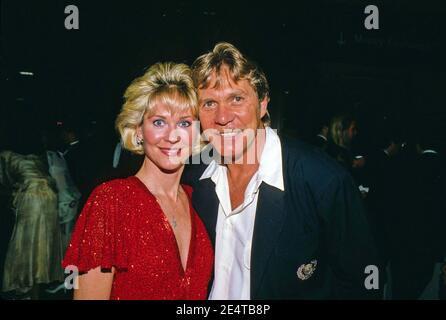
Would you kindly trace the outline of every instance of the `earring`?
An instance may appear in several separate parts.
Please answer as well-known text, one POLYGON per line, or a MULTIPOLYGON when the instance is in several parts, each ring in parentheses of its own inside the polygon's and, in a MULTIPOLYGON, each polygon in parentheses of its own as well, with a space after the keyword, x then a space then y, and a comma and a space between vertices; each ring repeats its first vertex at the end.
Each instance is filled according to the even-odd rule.
POLYGON ((138 136, 136 140, 138 141, 136 141, 138 145, 142 145, 143 143, 143 139, 139 137, 138 136))

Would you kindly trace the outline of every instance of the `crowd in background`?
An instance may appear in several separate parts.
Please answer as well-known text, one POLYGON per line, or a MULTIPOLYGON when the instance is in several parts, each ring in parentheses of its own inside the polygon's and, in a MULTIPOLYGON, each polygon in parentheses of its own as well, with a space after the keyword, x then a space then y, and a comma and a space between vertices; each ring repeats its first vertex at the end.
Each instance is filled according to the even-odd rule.
POLYGON ((395 126, 381 126, 381 132, 376 132, 379 138, 375 148, 366 148, 358 142, 357 138, 360 131, 360 124, 352 115, 344 114, 333 117, 329 122, 321 125, 320 132, 314 137, 312 142, 331 156, 351 173, 362 195, 363 200, 381 257, 380 270, 387 270, 381 277, 382 282, 388 290, 385 294, 386 298, 399 299, 416 299, 422 296, 428 286, 444 298, 444 283, 440 271, 446 256, 446 236, 444 229, 446 222, 446 214, 444 156, 436 139, 428 130, 417 129, 409 142, 395 126))
MULTIPOLYGON (((59 123, 49 128, 28 134, 28 145, 12 150, 0 150, 0 199, 2 211, 1 268, 2 297, 9 299, 50 299, 63 289, 64 274, 60 264, 78 214, 93 188, 104 181, 134 174, 142 162, 141 156, 135 156, 122 149, 120 142, 114 137, 107 138, 98 130, 59 123)), ((378 144, 372 148, 365 148, 357 138, 361 131, 361 125, 352 115, 345 114, 334 117, 320 126, 320 131, 307 141, 332 157, 354 177, 368 214, 369 222, 381 255, 380 290, 384 299, 413 299, 422 298, 428 287, 435 291, 430 297, 446 298, 446 279, 443 269, 446 255, 446 199, 445 174, 443 169, 444 155, 432 136, 421 129, 410 142, 393 127, 383 127, 378 144)))

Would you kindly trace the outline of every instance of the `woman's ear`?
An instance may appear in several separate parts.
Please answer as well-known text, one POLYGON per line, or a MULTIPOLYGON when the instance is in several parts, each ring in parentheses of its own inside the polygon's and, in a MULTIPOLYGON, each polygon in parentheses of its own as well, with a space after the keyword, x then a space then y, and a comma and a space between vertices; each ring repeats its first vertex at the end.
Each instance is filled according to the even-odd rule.
POLYGON ((136 132, 136 138, 138 138, 142 139, 143 135, 142 130, 142 125, 141 123, 138 127, 137 125, 136 132))

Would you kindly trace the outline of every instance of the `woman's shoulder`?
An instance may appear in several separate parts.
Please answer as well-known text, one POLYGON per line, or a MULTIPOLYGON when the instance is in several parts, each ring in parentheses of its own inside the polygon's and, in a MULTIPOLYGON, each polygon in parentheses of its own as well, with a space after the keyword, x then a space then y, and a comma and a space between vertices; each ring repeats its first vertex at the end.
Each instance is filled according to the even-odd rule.
POLYGON ((135 188, 135 184, 132 177, 115 179, 114 179, 103 182, 95 187, 91 195, 100 196, 106 196, 110 197, 117 196, 122 196, 132 192, 135 188))

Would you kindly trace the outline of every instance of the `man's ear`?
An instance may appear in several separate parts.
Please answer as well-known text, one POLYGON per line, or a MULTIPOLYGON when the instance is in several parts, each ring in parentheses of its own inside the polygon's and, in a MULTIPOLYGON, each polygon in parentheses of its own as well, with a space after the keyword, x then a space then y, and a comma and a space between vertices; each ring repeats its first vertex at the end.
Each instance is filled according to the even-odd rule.
POLYGON ((267 94, 260 102, 260 118, 262 119, 265 115, 267 112, 267 108, 269 100, 269 96, 267 94))

